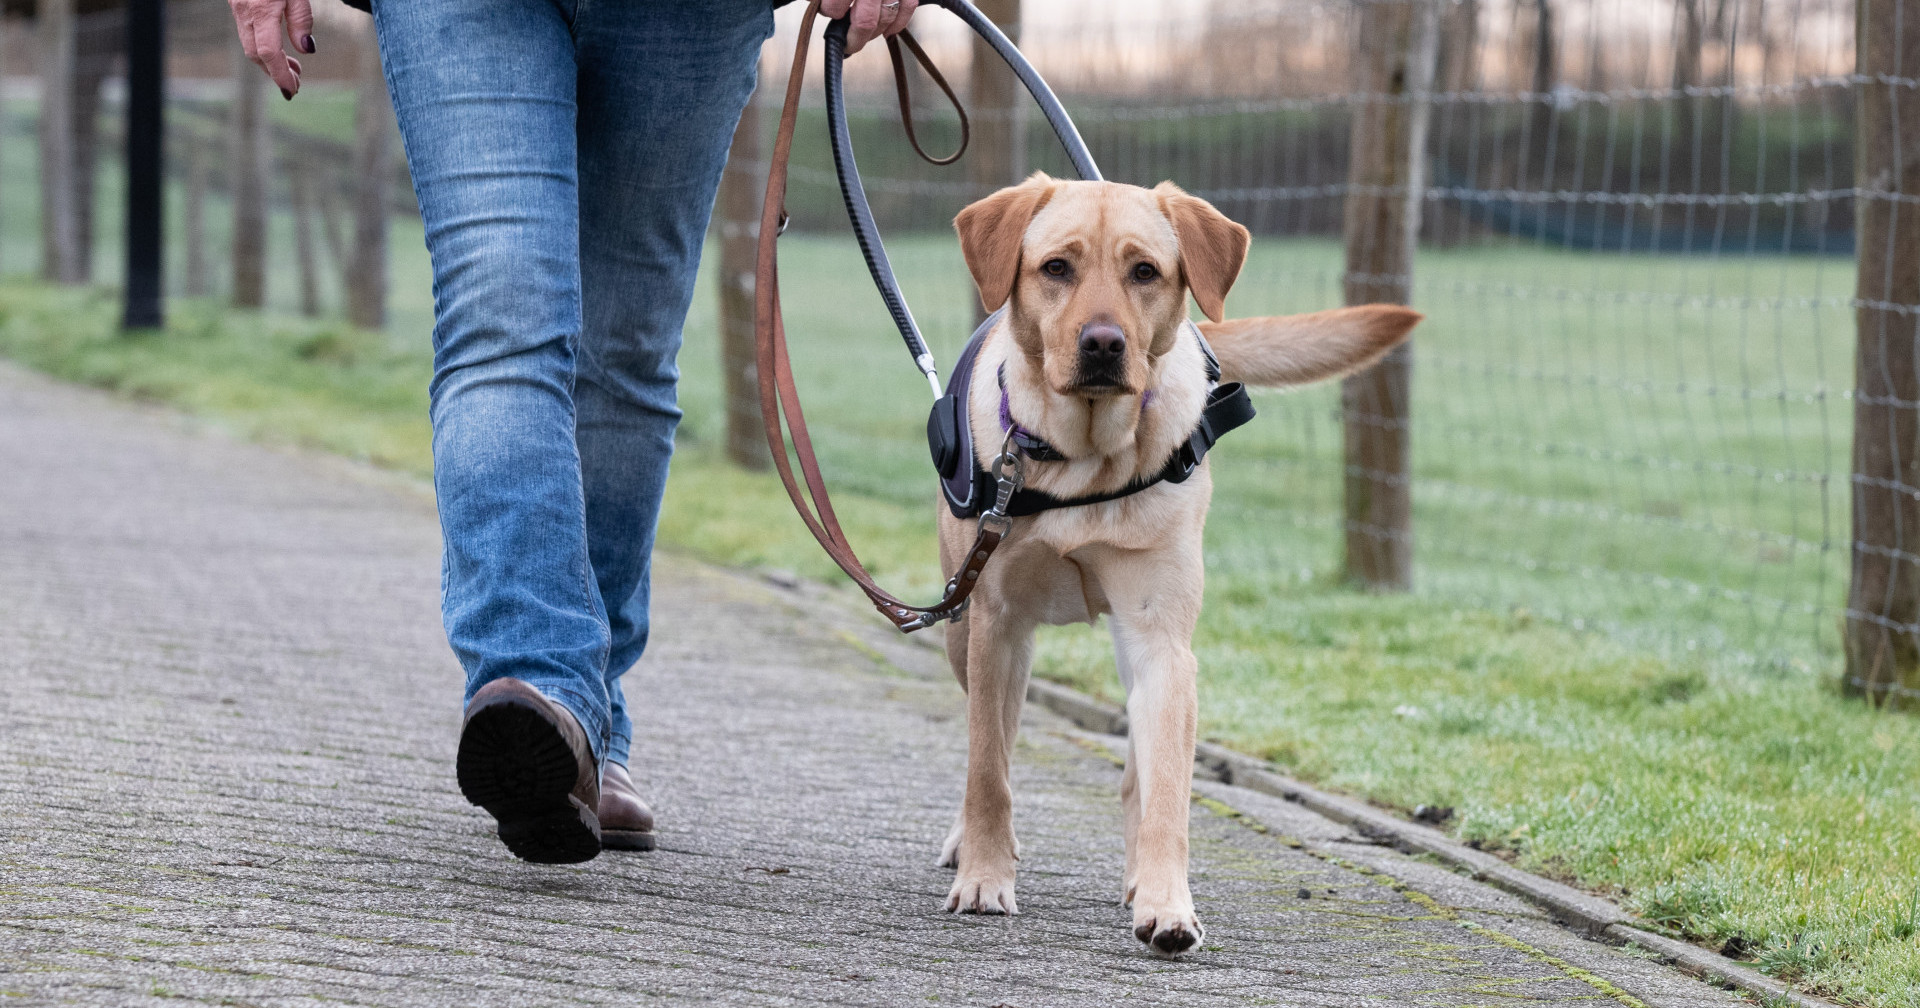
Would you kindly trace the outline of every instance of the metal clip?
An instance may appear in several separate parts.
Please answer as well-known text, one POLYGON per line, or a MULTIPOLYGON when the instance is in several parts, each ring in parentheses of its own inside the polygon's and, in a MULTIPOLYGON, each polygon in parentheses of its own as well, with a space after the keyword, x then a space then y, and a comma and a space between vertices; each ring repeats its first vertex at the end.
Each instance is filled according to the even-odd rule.
POLYGON ((991 508, 983 515, 983 519, 989 515, 1001 519, 1008 519, 1006 511, 1014 494, 1024 485, 1025 471, 1025 460, 1015 445, 1010 433, 992 464, 991 473, 997 484, 995 501, 991 508), (1012 470, 1011 475, 1006 471, 1010 462, 1012 470))
POLYGON ((787 230, 790 220, 789 216, 783 209, 780 214, 776 231, 776 236, 783 236, 787 230))

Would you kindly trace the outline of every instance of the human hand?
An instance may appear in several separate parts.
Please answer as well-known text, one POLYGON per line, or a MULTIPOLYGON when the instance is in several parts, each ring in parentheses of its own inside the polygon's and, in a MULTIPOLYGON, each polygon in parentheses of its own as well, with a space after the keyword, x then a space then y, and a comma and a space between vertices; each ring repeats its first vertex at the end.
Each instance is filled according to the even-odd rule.
MULTIPOLYGON (((832 19, 847 17, 850 21, 846 53, 850 55, 857 52, 868 42, 878 37, 893 35, 905 30, 918 4, 917 0, 822 0, 821 11, 832 19)), ((292 0, 303 4, 308 0, 292 0)), ((237 4, 244 0, 232 0, 237 4)))
POLYGON ((301 64, 285 52, 280 39, 283 28, 287 39, 297 51, 309 54, 316 52, 312 31, 313 23, 311 0, 229 0, 243 48, 249 60, 261 67, 280 89, 286 99, 291 100, 300 87, 301 64))

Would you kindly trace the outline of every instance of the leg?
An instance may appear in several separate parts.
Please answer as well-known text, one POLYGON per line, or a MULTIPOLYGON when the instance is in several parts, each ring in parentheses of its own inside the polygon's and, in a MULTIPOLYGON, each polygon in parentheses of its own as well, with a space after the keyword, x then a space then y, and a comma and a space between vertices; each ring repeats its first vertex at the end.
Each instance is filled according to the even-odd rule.
POLYGON ((650 558, 679 410, 676 403, 677 355, 713 200, 735 124, 753 87, 760 47, 774 24, 767 0, 713 0, 702 3, 637 3, 584 7, 575 28, 578 47, 580 214, 583 326, 578 368, 578 447, 584 483, 587 535, 596 592, 609 621, 611 646, 604 668, 604 690, 610 699, 608 761, 627 766, 632 732, 619 677, 640 658, 647 642, 650 558))
POLYGON ((1101 583, 1110 596, 1117 660, 1128 678, 1129 756, 1121 787, 1127 834, 1127 893, 1133 907, 1135 937, 1162 953, 1177 954, 1197 944, 1203 934, 1193 908, 1187 877, 1189 809, 1197 719, 1197 664, 1190 647, 1203 589, 1199 543, 1189 548, 1119 556, 1101 566, 1101 583))
POLYGON ((435 274, 435 372, 431 387, 436 487, 445 543, 443 606, 447 635, 467 674, 467 696, 502 676, 522 679, 572 713, 596 756, 605 752, 610 729, 604 674, 610 638, 588 560, 585 508, 574 438, 573 377, 580 325, 579 220, 576 188, 574 47, 567 15, 548 0, 410 0, 377 5, 376 21, 387 77, 417 194, 435 274))
MULTIPOLYGON (((960 619, 948 622, 945 631, 945 649, 951 669, 965 692, 968 683, 967 666, 967 638, 970 618, 963 615, 960 619)), ((936 865, 940 867, 957 867, 959 863, 959 853, 961 841, 964 835, 965 817, 964 805, 956 814, 954 822, 942 844, 936 865)), ((949 561, 945 568, 950 571, 957 569, 957 564, 949 561)))
POLYGON ((1018 726, 1018 713, 1030 668, 1034 624, 999 597, 999 592, 985 585, 975 593, 973 607, 968 617, 967 680, 969 745, 966 788, 962 808, 956 877, 945 906, 949 911, 1000 914, 1018 913, 1014 892, 1015 863, 1019 855, 1012 822, 1011 753, 1018 726))

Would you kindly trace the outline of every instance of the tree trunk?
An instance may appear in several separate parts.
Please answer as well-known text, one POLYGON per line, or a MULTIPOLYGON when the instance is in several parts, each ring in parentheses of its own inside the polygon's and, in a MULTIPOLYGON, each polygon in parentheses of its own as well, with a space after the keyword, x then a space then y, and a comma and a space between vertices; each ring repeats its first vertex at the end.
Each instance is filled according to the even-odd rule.
POLYGON ((367 31, 361 48, 358 94, 355 115, 353 250, 346 283, 349 321, 362 328, 375 329, 385 326, 388 289, 388 208, 393 171, 392 152, 394 127, 390 99, 383 80, 378 42, 372 30, 367 31))
MULTIPOLYGON (((1356 106, 1350 142, 1349 189, 1344 208, 1345 303, 1409 302, 1411 274, 1425 172, 1428 100, 1434 78, 1438 32, 1436 5, 1421 3, 1368 3, 1361 6, 1355 92, 1384 97, 1356 106)), ((1375 591, 1407 591, 1412 581, 1409 409, 1411 344, 1400 347, 1374 368, 1343 381, 1342 402, 1345 467, 1345 570, 1347 578, 1375 591)))
POLYGON ((1912 146, 1920 137, 1920 104, 1900 82, 1920 70, 1920 19, 1900 9, 1905 0, 1858 0, 1856 152, 1858 263, 1856 323, 1857 337, 1852 494, 1852 574, 1846 616, 1846 690, 1879 703, 1910 707, 1920 696, 1920 352, 1920 312, 1920 218, 1910 202, 1920 195, 1920 161, 1912 146))
MULTIPOLYGON (((1027 173, 1026 116, 1028 101, 1021 83, 991 46, 976 35, 972 42, 968 107, 971 118, 970 145, 964 160, 970 182, 982 192, 1014 184, 1027 173)), ((1021 0, 977 0, 976 6, 1011 39, 1018 43, 1021 0)), ((985 318, 985 309, 973 298, 976 325, 985 318)))
POLYGON ((295 233, 295 248, 299 279, 300 311, 306 318, 318 317, 321 313, 318 274, 318 268, 312 222, 313 204, 310 170, 306 165, 296 162, 290 166, 289 181, 295 233))
POLYGON ((1699 0, 1676 0, 1675 24, 1675 43, 1671 87, 1677 93, 1672 100, 1673 116, 1673 136, 1667 141, 1674 153, 1677 182, 1698 191, 1697 170, 1701 168, 1702 145, 1696 142, 1695 134, 1699 123, 1696 98, 1685 94, 1685 90, 1701 84, 1705 30, 1699 0))
POLYGON ((1477 87, 1479 76, 1478 42, 1479 0, 1460 0, 1445 4, 1441 15, 1439 48, 1436 63, 1436 78, 1439 91, 1454 93, 1471 91, 1477 87))
POLYGON ((233 94, 229 114, 229 148, 228 169, 233 218, 231 303, 237 308, 263 309, 266 297, 267 180, 270 149, 265 106, 265 90, 271 84, 261 71, 235 45, 233 59, 233 94))
POLYGON ((1530 163, 1535 185, 1545 188, 1549 169, 1551 138, 1556 110, 1553 94, 1559 82, 1557 42, 1551 0, 1534 0, 1536 15, 1530 90, 1536 95, 1529 111, 1530 163))
POLYGON ((78 176, 74 146, 77 67, 76 18, 74 0, 38 0, 39 63, 42 89, 39 129, 41 198, 42 273, 46 281, 73 285, 86 281, 86 271, 79 232, 78 199, 78 176))
POLYGON ((721 241, 719 306, 721 349, 726 415, 726 455, 731 462, 750 470, 766 470, 771 464, 760 407, 756 362, 755 307, 754 299, 758 225, 765 181, 758 95, 748 101, 735 131, 729 158, 721 181, 716 224, 721 241))

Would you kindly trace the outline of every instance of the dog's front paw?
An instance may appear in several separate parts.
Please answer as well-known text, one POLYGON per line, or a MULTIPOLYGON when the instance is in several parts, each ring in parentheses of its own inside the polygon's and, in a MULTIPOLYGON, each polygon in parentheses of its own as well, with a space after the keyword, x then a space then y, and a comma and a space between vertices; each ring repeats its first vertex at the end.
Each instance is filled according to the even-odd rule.
POLYGON ((942 845, 936 865, 943 868, 957 868, 959 864, 959 853, 964 834, 964 821, 956 821, 942 845))
POLYGON ((1135 905, 1134 936, 1156 954, 1164 956, 1177 956, 1197 946, 1204 937, 1204 931, 1191 908, 1180 911, 1159 911, 1140 905, 1135 905))
POLYGON ((990 872, 978 873, 963 870, 952 885, 945 907, 947 912, 999 915, 1014 915, 1018 913, 1013 874, 1010 870, 1003 874, 990 872))

